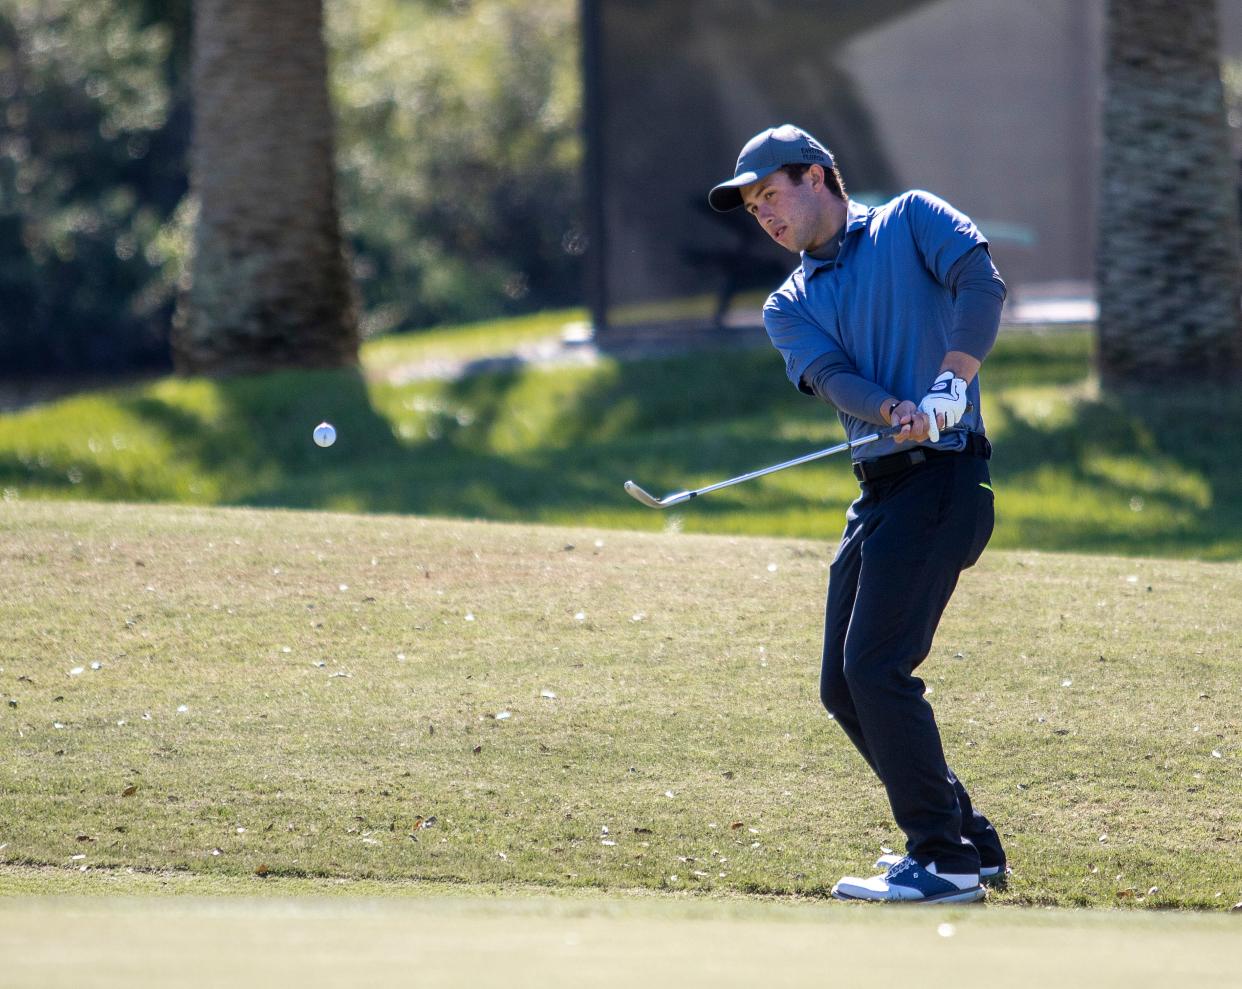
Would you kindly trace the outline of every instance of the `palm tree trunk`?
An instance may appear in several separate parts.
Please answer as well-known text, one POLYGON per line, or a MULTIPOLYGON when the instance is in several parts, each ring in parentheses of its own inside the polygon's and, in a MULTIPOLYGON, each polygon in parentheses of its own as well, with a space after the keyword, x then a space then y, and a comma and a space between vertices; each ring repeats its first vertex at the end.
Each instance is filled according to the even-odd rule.
POLYGON ((191 160, 192 185, 199 204, 190 285, 181 299, 173 333, 174 364, 181 373, 229 374, 293 367, 336 367, 357 364, 358 334, 354 295, 343 245, 335 196, 332 116, 328 98, 321 0, 195 0, 193 75, 194 136, 191 160))
POLYGON ((1102 169, 1097 265, 1099 369, 1104 386, 1159 382, 1193 384, 1234 379, 1242 368, 1242 324, 1239 307, 1242 278, 1239 253, 1239 211, 1223 101, 1215 0, 1108 0, 1102 169))

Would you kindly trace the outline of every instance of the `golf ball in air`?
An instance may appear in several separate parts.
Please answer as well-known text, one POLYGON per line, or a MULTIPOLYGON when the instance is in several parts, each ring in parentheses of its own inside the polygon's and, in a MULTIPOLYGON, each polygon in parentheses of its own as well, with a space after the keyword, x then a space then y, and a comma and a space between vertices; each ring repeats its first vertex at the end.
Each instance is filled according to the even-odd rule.
POLYGON ((330 423, 322 422, 314 429, 313 436, 314 442, 321 447, 329 447, 336 441, 336 432, 334 427, 330 423))

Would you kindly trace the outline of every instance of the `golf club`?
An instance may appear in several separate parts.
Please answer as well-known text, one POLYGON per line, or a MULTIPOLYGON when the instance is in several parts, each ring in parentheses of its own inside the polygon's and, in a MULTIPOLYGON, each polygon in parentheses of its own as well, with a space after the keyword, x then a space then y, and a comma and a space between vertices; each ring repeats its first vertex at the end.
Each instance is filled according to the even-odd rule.
MULTIPOLYGON (((812 452, 793 459, 760 469, 697 489, 671 493, 661 498, 656 498, 632 480, 624 482, 624 490, 635 499, 649 508, 662 509, 683 503, 707 493, 849 450, 871 443, 899 432, 901 427, 890 427, 853 440, 848 440, 832 447, 812 452)), ((941 430, 942 434, 956 430, 941 430)))

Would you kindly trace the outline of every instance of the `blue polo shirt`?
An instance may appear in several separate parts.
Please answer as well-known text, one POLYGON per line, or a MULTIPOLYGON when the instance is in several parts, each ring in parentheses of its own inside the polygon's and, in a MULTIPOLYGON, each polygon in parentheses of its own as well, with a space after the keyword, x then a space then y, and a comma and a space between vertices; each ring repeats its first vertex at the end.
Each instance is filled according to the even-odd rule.
MULTIPOLYGON (((835 259, 820 260, 803 253, 800 265, 764 305, 763 316, 769 338, 785 360, 788 378, 798 388, 806 369, 828 353, 844 359, 862 379, 876 384, 875 404, 888 395, 919 402, 936 377, 945 356, 954 319, 954 297, 948 286, 950 268, 969 251, 987 241, 969 218, 932 194, 918 190, 906 193, 879 207, 868 207, 849 200, 843 241, 835 259)), ((972 407, 960 424, 967 429, 983 433, 978 376, 968 385, 967 398, 972 407)), ((875 424, 837 410, 848 439, 855 439, 875 431, 875 424)), ((884 439, 860 448, 856 456, 870 458, 912 447, 884 439)), ((961 449, 966 437, 950 433, 934 446, 944 449, 961 449)))

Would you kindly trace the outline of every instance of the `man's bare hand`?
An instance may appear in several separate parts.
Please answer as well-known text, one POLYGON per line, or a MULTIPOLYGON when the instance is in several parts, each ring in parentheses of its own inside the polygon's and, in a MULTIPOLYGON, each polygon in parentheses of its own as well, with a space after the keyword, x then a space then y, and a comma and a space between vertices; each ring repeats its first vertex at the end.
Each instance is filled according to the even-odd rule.
POLYGON ((930 421, 927 414, 919 411, 918 406, 912 401, 906 400, 899 403, 893 410, 890 417, 891 425, 896 426, 902 426, 900 430, 892 436, 893 440, 898 443, 909 442, 924 442, 929 438, 930 421))

